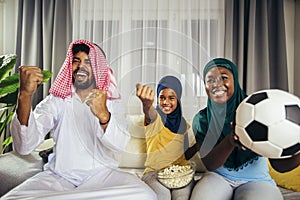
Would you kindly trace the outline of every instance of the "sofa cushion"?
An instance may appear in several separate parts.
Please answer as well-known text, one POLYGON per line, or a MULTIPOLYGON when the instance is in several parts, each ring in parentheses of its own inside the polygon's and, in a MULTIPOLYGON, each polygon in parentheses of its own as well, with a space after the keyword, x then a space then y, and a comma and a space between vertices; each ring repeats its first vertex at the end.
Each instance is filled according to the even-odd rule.
POLYGON ((42 171, 43 164, 44 164, 41 158, 38 154, 38 152, 32 152, 31 154, 27 155, 18 155, 18 154, 14 152, 11 152, 0 155, 0 196, 4 195, 7 192, 14 187, 18 185, 30 177, 41 171, 42 171))
POLYGON ((131 136, 131 138, 126 148, 125 152, 120 155, 116 155, 116 156, 119 161, 119 167, 124 168, 134 168, 141 169, 145 168, 144 164, 146 159, 146 145, 145 136, 144 117, 143 115, 127 115, 126 119, 128 123, 128 130, 131 136))
POLYGON ((284 188, 291 190, 300 192, 300 166, 291 171, 283 173, 280 173, 273 169, 269 162, 269 168, 271 177, 272 177, 277 184, 278 185, 284 188))

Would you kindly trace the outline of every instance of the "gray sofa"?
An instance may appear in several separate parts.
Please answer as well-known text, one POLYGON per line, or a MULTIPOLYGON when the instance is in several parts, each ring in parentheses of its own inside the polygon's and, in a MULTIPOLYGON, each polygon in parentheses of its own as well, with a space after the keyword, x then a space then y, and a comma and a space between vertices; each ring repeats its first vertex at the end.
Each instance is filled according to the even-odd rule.
MULTIPOLYGON (((14 152, 10 152, 0 156, 0 197, 6 193, 10 190, 38 172, 42 171, 42 167, 44 163, 42 159, 38 154, 38 152, 34 152, 28 155, 24 156, 19 155, 14 152)), ((300 192, 295 192, 282 188, 280 188, 285 200, 300 200, 300 192)), ((141 169, 136 169, 139 171, 141 169)), ((130 169, 133 170, 135 169, 130 169)))
MULTIPOLYGON (((47 149, 53 146, 53 139, 48 139, 35 151, 28 155, 24 156, 19 155, 14 152, 10 152, 2 155, 0 155, 0 197, 13 188, 38 172, 42 171, 42 167, 44 163, 42 159, 39 155, 39 151, 47 149)), ((141 176, 144 169, 144 165, 146 158, 146 152, 145 145, 146 147, 144 128, 144 116, 140 114, 136 115, 127 115, 128 127, 129 131, 131 135, 131 138, 125 152, 121 155, 116 155, 116 157, 119 161, 119 166, 122 170, 141 176)), ((281 188, 280 188, 285 200, 300 200, 300 192, 295 192, 281 188)), ((200 159, 200 155, 196 154, 191 160, 196 163, 196 171, 197 169, 196 179, 200 178, 202 173, 205 169, 200 159)), ((189 136, 190 142, 195 140, 193 132, 189 136)))
POLYGON ((4 195, 4 194, 30 177, 41 171, 42 171, 43 161, 39 155, 38 156, 38 152, 32 152, 31 154, 24 156, 18 155, 18 154, 14 152, 10 152, 0 156, 0 196, 4 195))

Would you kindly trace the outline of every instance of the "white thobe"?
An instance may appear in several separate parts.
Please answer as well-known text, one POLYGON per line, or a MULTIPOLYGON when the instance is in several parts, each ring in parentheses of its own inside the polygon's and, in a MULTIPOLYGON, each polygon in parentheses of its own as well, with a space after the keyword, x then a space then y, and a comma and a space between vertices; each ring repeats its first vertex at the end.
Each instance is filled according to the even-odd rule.
MULTIPOLYGON (((39 188, 36 193, 52 190, 52 193, 43 195, 43 199, 47 196, 65 197, 81 193, 79 189, 75 192, 57 193, 57 191, 65 191, 71 188, 83 188, 81 195, 85 194, 89 194, 89 188, 93 189, 93 196, 103 198, 102 187, 107 194, 110 187, 113 187, 113 191, 117 190, 115 186, 121 186, 123 181, 126 186, 121 194, 125 198, 127 193, 131 197, 156 199, 156 197, 148 187, 136 177, 117 170, 118 162, 114 157, 115 153, 120 153, 124 151, 131 135, 127 132, 127 124, 125 120, 125 111, 120 100, 107 100, 107 105, 108 109, 111 113, 111 117, 105 133, 99 123, 99 120, 93 114, 87 104, 83 103, 77 94, 73 92, 73 95, 64 99, 51 95, 47 96, 30 114, 28 126, 20 125, 16 115, 13 118, 11 125, 11 131, 13 138, 13 144, 14 150, 21 154, 28 154, 38 147, 44 140, 45 136, 51 131, 54 142, 54 147, 53 152, 49 157, 49 161, 44 167, 44 171, 31 179, 42 179, 39 186, 29 181, 12 192, 8 195, 21 197, 22 191, 25 196, 34 196, 34 192, 30 191, 30 187, 39 188), (56 187, 53 182, 53 176, 60 185, 56 187), (126 180, 122 180, 123 173, 126 180), (139 196, 139 189, 142 196, 139 196), (51 178, 46 176, 52 176, 51 178)), ((119 193, 113 192, 115 195, 119 193)))

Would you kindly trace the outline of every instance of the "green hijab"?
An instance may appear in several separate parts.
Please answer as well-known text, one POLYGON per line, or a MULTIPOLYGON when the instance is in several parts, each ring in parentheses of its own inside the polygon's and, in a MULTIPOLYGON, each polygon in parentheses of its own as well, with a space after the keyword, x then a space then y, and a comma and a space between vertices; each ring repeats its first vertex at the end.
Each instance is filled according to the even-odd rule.
MULTIPOLYGON (((201 145, 200 153, 201 157, 205 156, 211 151, 213 147, 220 143, 227 135, 231 133, 232 129, 229 123, 235 120, 235 112, 238 106, 243 100, 247 95, 241 88, 238 81, 238 74, 236 66, 230 61, 226 59, 222 58, 216 58, 207 63, 203 71, 203 78, 205 82, 205 76, 209 70, 215 67, 223 67, 229 69, 233 73, 234 81, 234 91, 233 95, 227 102, 223 104, 219 104, 212 101, 208 98, 207 103, 207 107, 199 111, 195 116, 193 120, 193 130, 195 134, 197 142, 201 145)), ((232 152, 224 164, 224 168, 225 167, 230 170, 238 170, 257 159, 258 155, 248 150, 243 150, 239 147, 236 147, 232 152)))

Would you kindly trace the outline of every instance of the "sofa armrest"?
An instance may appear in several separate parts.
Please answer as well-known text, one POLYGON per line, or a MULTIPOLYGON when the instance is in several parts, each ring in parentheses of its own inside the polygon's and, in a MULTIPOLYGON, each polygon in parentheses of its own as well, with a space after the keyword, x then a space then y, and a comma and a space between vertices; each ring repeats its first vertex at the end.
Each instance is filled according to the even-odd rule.
POLYGON ((0 155, 0 197, 16 186, 18 185, 30 177, 41 171, 44 164, 41 158, 38 154, 38 152, 32 152, 31 154, 27 155, 20 155, 15 152, 11 152, 0 155))

